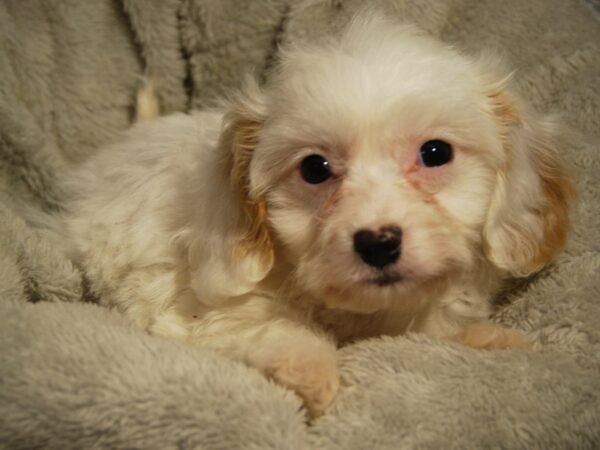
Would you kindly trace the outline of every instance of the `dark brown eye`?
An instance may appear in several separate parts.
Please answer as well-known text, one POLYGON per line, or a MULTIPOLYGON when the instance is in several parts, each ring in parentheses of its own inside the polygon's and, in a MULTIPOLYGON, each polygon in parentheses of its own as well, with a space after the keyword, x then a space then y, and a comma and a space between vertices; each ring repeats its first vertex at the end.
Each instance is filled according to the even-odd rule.
POLYGON ((420 148, 419 157, 423 165, 427 167, 437 167, 446 164, 452 160, 453 154, 451 145, 441 140, 431 140, 424 143, 420 148))
POLYGON ((323 156, 316 154, 312 154, 303 159, 300 166, 301 177, 308 183, 313 184, 319 184, 324 182, 329 179, 332 175, 328 161, 323 156))

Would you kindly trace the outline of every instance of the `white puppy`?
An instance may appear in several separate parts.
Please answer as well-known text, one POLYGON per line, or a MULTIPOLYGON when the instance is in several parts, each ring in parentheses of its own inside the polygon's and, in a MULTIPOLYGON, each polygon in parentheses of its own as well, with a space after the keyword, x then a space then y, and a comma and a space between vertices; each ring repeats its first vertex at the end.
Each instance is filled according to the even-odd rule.
POLYGON ((469 58, 407 26, 396 25, 376 16, 355 19, 343 33, 319 44, 287 48, 282 52, 281 65, 265 88, 251 83, 222 111, 175 115, 135 125, 123 141, 102 150, 84 165, 68 186, 72 193, 63 224, 65 237, 71 244, 71 255, 90 278, 92 289, 104 303, 120 308, 144 329, 212 349, 249 364, 301 396, 312 415, 322 413, 334 398, 339 382, 335 351, 338 342, 361 337, 414 331, 456 340, 481 348, 524 348, 528 341, 518 333, 485 323, 490 313, 490 300, 504 278, 530 274, 550 262, 564 246, 571 189, 557 156, 554 124, 534 117, 517 97, 507 91, 505 74, 499 75, 490 60, 469 58))

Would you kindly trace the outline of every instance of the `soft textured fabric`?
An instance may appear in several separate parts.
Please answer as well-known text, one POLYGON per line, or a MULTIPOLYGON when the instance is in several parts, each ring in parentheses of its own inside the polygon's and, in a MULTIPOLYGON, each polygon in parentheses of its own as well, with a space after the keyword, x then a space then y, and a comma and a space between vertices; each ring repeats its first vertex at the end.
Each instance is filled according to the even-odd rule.
POLYGON ((600 87, 600 29, 597 2, 576 0, 380 0, 372 2, 402 20, 413 22, 439 38, 471 53, 491 49, 505 57, 521 94, 541 111, 558 113, 571 128, 563 153, 573 167, 580 194, 569 245, 556 264, 536 276, 516 282, 501 296, 494 320, 527 331, 536 341, 537 351, 485 353, 419 336, 371 339, 343 348, 339 353, 342 378, 341 392, 330 413, 310 424, 305 423, 300 400, 292 393, 269 382, 252 369, 185 344, 145 334, 115 312, 96 306, 86 278, 42 233, 28 226, 18 212, 28 208, 51 212, 60 208, 61 194, 55 181, 131 124, 135 94, 144 73, 155 80, 162 109, 167 112, 207 106, 239 85, 247 73, 266 78, 276 56, 278 43, 307 40, 336 28, 365 3, 358 0, 267 0, 244 2, 232 0, 3 0, 0 11, 0 448, 216 448, 290 449, 505 448, 596 448, 600 446, 600 255, 600 87))

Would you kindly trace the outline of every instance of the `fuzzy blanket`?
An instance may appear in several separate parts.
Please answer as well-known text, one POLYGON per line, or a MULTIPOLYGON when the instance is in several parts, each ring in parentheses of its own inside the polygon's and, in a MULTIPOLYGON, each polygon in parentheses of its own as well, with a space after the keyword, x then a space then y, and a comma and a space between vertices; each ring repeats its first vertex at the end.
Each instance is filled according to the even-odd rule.
POLYGON ((60 207, 61 195, 56 180, 130 125, 135 93, 143 72, 155 80, 164 112, 204 106, 237 86, 249 71, 266 78, 281 41, 310 38, 337 26, 364 2, 357 0, 267 0, 243 2, 234 0, 3 0, 0 4, 0 448, 315 449, 482 448, 600 448, 600 440, 600 169, 600 31, 597 2, 578 0, 373 0, 399 19, 417 23, 427 31, 470 52, 490 48, 502 53, 513 68, 519 89, 539 110, 559 112, 574 131, 563 153, 576 172, 580 196, 568 249, 555 265, 530 279, 518 281, 503 295, 493 320, 528 331, 539 349, 534 352, 481 352, 415 335, 368 340, 339 350, 343 388, 329 414, 307 425, 297 396, 271 383, 250 368, 184 344, 145 334, 118 314, 95 305, 84 275, 38 232, 28 227, 17 212, 24 207, 51 211, 60 207))

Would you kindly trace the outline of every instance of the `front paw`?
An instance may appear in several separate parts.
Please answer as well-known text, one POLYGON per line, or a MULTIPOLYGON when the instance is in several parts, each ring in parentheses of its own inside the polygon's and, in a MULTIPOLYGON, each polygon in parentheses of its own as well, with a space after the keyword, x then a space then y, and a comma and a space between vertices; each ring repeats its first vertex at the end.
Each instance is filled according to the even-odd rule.
POLYGON ((522 350, 524 351, 533 349, 533 344, 527 336, 520 331, 506 328, 492 324, 474 324, 467 327, 463 333, 459 338, 464 344, 475 349, 488 350, 522 350))
POLYGON ((339 387, 339 371, 335 360, 335 356, 320 349, 308 349, 300 350, 296 349, 283 352, 275 358, 271 364, 264 370, 265 374, 279 384, 295 391, 303 400, 309 415, 313 418, 322 415, 334 399, 339 387))

